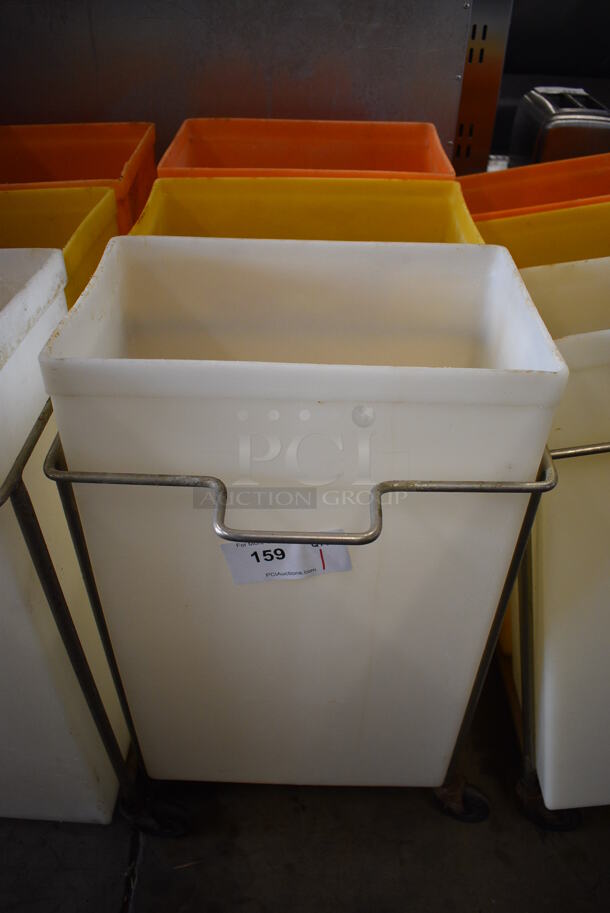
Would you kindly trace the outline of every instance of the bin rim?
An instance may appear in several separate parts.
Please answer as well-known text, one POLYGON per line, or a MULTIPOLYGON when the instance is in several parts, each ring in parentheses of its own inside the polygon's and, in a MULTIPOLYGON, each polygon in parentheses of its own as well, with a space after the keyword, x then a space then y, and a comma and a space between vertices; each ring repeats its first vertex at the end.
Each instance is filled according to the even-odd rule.
POLYGON ((468 207, 475 222, 515 217, 528 214, 582 206, 610 201, 610 152, 589 156, 584 156, 531 164, 495 172, 482 172, 458 177, 468 207), (547 178, 558 176, 569 180, 570 172, 577 172, 573 177, 578 178, 578 171, 590 174, 592 171, 608 169, 608 191, 604 193, 574 196, 567 199, 497 208, 483 209, 478 212, 472 209, 468 199, 469 192, 489 187, 492 194, 495 187, 518 185, 519 179, 543 181, 547 178))
MULTIPOLYGON (((434 177, 424 180, 407 176, 403 178, 394 173, 387 178, 375 173, 373 177, 314 175, 308 177, 301 175, 296 176, 258 175, 239 176, 225 173, 219 175, 172 177, 158 177, 154 182, 145 206, 130 231, 129 235, 156 236, 155 228, 151 231, 147 223, 155 220, 155 211, 163 200, 172 200, 186 193, 191 194, 204 193, 206 188, 226 189, 229 193, 264 190, 274 199, 273 195, 282 195, 286 186, 292 195, 298 191, 327 194, 330 198, 324 201, 334 203, 344 196, 349 198, 351 193, 364 194, 364 199, 357 202, 369 204, 373 201, 375 192, 379 192, 385 206, 391 193, 397 192, 398 200, 391 199, 399 206, 409 205, 411 197, 438 198, 447 209, 453 209, 452 215, 455 221, 455 232, 460 240, 442 243, 465 243, 475 245, 484 245, 484 240, 467 208, 459 182, 455 180, 438 180, 434 177)), ((190 236, 185 234, 175 236, 190 236)))
POLYGON ((159 177, 195 177, 218 176, 253 177, 261 176, 278 177, 313 177, 410 178, 424 180, 455 180, 455 171, 439 137, 435 124, 429 121, 395 121, 387 120, 371 121, 355 119, 291 118, 217 117, 190 117, 183 121, 159 161, 157 171, 159 177), (408 132, 408 128, 423 129, 431 138, 431 143, 442 164, 442 169, 429 171, 408 169, 353 169, 268 166, 257 167, 245 166, 240 167, 199 165, 185 166, 172 161, 176 153, 175 144, 193 125, 205 123, 223 125, 274 125, 281 129, 282 125, 303 126, 356 129, 366 127, 372 130, 390 129, 397 133, 408 132))
POLYGON ((576 262, 592 259, 599 259, 610 255, 610 199, 606 201, 593 200, 581 205, 491 219, 476 224, 486 244, 489 237, 490 243, 499 244, 505 243, 520 269, 530 268, 564 262, 576 262))
MULTIPOLYGON (((80 221, 63 246, 63 258, 70 257, 72 248, 81 241, 84 236, 90 236, 92 240, 102 234, 102 229, 95 226, 100 219, 104 210, 108 209, 108 214, 104 215, 105 221, 112 217, 116 218, 116 210, 115 195, 112 187, 84 185, 76 186, 59 186, 55 185, 41 188, 35 188, 30 185, 6 189, 0 187, 0 201, 9 199, 29 201, 33 206, 33 216, 36 217, 36 204, 55 199, 59 204, 66 199, 66 193, 74 199, 81 199, 85 202, 89 199, 80 216, 80 221)), ((0 216, 3 211, 0 204, 0 216)))
POLYGON ((525 307, 532 313, 540 340, 553 366, 538 368, 498 368, 476 367, 336 364, 308 362, 284 362, 177 358, 89 357, 54 352, 67 325, 76 320, 122 247, 181 247, 186 239, 174 236, 119 236, 109 242, 97 269, 78 301, 58 326, 39 357, 49 394, 73 395, 73 389, 94 395, 165 396, 210 396, 222 398, 247 395, 275 399, 363 400, 371 402, 462 402, 467 395, 477 402, 511 405, 545 404, 551 394, 554 403, 558 377, 564 386, 568 372, 567 366, 546 328, 508 251, 501 246, 406 242, 356 242, 278 239, 190 238, 204 249, 228 242, 236 246, 294 245, 312 248, 333 246, 353 250, 355 245, 365 249, 409 248, 413 250, 425 248, 445 255, 448 249, 471 252, 467 256, 489 258, 490 266, 500 257, 506 261, 523 292, 525 307), (178 375, 170 393, 165 380, 169 369, 178 375), (531 377, 537 376, 537 385, 532 390, 531 377), (61 364, 60 377, 54 368, 61 364))
POLYGON ((133 127, 145 128, 123 164, 119 176, 114 178, 91 178, 22 182, 0 182, 0 190, 76 189, 90 187, 99 187, 113 189, 118 200, 122 200, 129 192, 131 181, 136 175, 147 148, 155 141, 156 130, 154 122, 140 121, 97 121, 87 122, 11 125, 0 125, 0 134, 6 129, 26 130, 65 128, 84 128, 133 127))

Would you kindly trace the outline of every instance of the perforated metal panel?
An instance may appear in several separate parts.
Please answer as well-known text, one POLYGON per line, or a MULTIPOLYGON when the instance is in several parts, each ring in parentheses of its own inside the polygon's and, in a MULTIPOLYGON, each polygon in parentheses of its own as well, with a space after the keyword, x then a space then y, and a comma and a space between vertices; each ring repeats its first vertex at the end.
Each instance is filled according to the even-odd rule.
POLYGON ((453 161, 456 172, 460 174, 485 171, 490 151, 509 28, 512 14, 512 0, 474 0, 463 77, 463 88, 454 143, 453 161))

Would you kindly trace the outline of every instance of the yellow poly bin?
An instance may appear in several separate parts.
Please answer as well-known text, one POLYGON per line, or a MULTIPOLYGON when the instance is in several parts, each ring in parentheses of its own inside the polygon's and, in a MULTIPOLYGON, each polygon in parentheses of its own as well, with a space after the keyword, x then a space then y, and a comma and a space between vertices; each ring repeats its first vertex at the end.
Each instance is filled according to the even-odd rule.
POLYGON ((594 204, 477 222, 477 227, 486 243, 507 247, 519 268, 601 257, 610 256, 610 202, 594 204))
POLYGON ((157 179, 142 215, 130 233, 141 235, 166 235, 316 240, 453 242, 484 243, 465 205, 459 184, 451 181, 421 180, 304 178, 224 178, 197 178, 157 179))
POLYGON ((0 191, 0 248, 59 248, 63 250, 68 280, 65 291, 68 308, 75 302, 93 273, 110 238, 118 234, 115 196, 112 190, 104 188, 73 188, 0 191))

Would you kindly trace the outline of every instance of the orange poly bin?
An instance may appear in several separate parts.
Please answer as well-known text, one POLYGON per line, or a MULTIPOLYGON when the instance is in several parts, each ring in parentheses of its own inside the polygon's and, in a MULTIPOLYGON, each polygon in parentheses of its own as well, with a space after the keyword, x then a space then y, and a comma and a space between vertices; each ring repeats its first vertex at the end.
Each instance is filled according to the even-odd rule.
POLYGON ((559 209, 610 200, 610 153, 548 162, 494 172, 469 175, 459 178, 467 205, 476 222, 525 214, 532 212, 559 209))
POLYGON ((242 176, 392 177, 450 179, 456 175, 443 149, 434 125, 428 123, 377 122, 255 119, 204 118, 185 120, 159 163, 158 170, 159 177, 242 176))
POLYGON ((104 186, 113 188, 116 196, 118 226, 121 233, 128 232, 138 217, 147 199, 156 175, 154 158, 155 126, 149 123, 93 123, 89 124, 67 124, 0 126, 0 190, 45 188, 79 186, 104 186))

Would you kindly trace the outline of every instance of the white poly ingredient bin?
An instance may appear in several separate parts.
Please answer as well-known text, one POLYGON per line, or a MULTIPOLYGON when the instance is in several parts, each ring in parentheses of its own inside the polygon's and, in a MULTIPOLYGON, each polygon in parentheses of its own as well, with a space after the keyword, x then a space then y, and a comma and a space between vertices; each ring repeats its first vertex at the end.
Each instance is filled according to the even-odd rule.
MULTIPOLYGON (((61 641, 10 503, 0 508, 0 816, 107 823, 111 819, 118 785, 61 641)), ((0 251, 0 480, 4 480, 46 401, 37 355, 67 310, 64 292, 66 274, 61 251, 18 249, 0 251)), ((25 481, 80 636, 115 726, 125 746, 126 736, 117 701, 94 626, 55 485, 44 477, 42 464, 56 430, 52 417, 24 472, 25 481)))
MULTIPOLYGON (((610 666, 608 652, 610 641, 610 454, 565 459, 557 463, 559 486, 543 498, 534 530, 534 624, 537 770, 545 803, 550 810, 610 803, 610 666)), ((610 257, 527 269, 521 273, 535 302, 571 371, 566 391, 555 417, 548 447, 563 448, 610 441, 610 257)), ((518 635, 513 637, 515 673, 519 676, 518 635)), ((518 616, 513 623, 518 630, 518 616)))
MULTIPOLYGON (((231 499, 227 522, 240 528, 361 531, 369 525, 367 493, 373 481, 402 478, 442 480, 534 480, 567 372, 505 249, 466 245, 131 237, 112 240, 91 282, 40 358, 69 464, 72 470, 210 474, 251 495, 267 485, 284 494, 274 502, 231 499), (296 496, 314 488, 317 502, 306 510, 296 496)), ((160 778, 315 784, 438 785, 443 780, 522 521, 528 496, 499 494, 418 494, 394 496, 384 509, 384 532, 374 543, 339 552, 303 558, 301 577, 278 560, 264 582, 236 583, 220 541, 212 530, 212 512, 189 490, 77 485, 76 492, 107 619, 149 773, 160 778)), ((236 577, 254 576, 253 565, 278 556, 260 546, 247 551, 236 577)))

